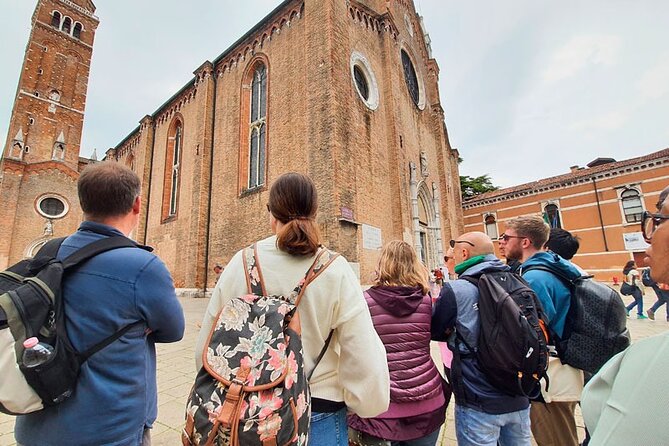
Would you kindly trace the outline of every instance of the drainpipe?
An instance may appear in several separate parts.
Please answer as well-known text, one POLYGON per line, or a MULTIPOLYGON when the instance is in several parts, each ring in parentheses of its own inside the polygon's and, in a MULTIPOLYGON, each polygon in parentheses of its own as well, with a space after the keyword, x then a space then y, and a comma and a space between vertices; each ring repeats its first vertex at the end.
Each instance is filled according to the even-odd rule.
POLYGON ((594 189, 600 223, 600 226, 602 233, 604 243, 605 251, 609 251, 606 234, 604 226, 602 213, 599 199, 598 194, 598 190, 595 178, 592 178, 594 189))
POLYGON ((207 289, 209 270, 209 255, 211 219, 211 212, 212 206, 211 202, 212 198, 212 188, 213 178, 215 129, 216 110, 217 88, 217 76, 215 68, 214 66, 212 71, 213 85, 213 106, 211 126, 210 166, 208 184, 208 193, 207 216, 205 235, 204 277, 203 292, 203 297, 205 297, 207 289))
POLYGON ((146 207, 145 216, 144 231, 144 235, 142 244, 145 245, 147 244, 148 236, 148 224, 149 220, 151 187, 153 175, 153 163, 155 144, 155 123, 152 116, 150 121, 151 131, 151 146, 150 157, 149 164, 150 162, 149 170, 147 192, 146 207))

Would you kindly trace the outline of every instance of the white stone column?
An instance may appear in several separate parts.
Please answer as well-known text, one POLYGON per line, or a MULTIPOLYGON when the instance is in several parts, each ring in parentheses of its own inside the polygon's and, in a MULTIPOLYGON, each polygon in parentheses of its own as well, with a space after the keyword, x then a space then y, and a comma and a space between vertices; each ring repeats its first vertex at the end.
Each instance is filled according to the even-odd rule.
POLYGON ((440 267, 443 263, 444 256, 443 251, 442 232, 440 216, 440 198, 439 191, 435 183, 432 184, 433 196, 433 204, 435 211, 435 225, 436 237, 437 248, 435 252, 437 253, 437 261, 436 265, 440 267))
POLYGON ((414 238, 414 246, 419 260, 424 261, 422 257, 422 245, 420 239, 419 211, 418 208, 418 182, 416 176, 416 165, 412 162, 409 163, 410 173, 410 193, 414 238))

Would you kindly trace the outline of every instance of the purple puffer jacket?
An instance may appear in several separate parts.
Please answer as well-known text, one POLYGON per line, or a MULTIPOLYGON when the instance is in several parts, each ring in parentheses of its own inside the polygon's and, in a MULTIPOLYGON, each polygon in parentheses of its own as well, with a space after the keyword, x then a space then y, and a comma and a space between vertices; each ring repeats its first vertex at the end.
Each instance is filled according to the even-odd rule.
POLYGON ((390 378, 390 403, 404 403, 430 400, 443 394, 441 378, 430 356, 431 297, 423 294, 420 287, 377 286, 365 291, 365 297, 370 310, 374 326, 386 349, 390 378))

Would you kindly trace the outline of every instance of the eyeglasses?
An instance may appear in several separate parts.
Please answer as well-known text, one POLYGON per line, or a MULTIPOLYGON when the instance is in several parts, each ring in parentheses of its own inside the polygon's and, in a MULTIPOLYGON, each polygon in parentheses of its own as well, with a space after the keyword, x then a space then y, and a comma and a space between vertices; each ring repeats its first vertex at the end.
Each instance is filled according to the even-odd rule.
POLYGON ((522 236, 518 236, 508 235, 503 233, 503 234, 498 237, 498 240, 508 242, 510 238, 511 239, 514 238, 523 239, 527 237, 522 236))
POLYGON ((473 247, 475 246, 473 243, 465 240, 455 240, 451 239, 449 243, 449 244, 451 248, 455 248, 455 245, 458 243, 464 243, 468 244, 473 247))
POLYGON ((659 214, 660 213, 654 214, 647 211, 644 211, 641 222, 642 235, 647 242, 650 242, 651 238, 658 227, 664 220, 669 220, 669 215, 659 214))

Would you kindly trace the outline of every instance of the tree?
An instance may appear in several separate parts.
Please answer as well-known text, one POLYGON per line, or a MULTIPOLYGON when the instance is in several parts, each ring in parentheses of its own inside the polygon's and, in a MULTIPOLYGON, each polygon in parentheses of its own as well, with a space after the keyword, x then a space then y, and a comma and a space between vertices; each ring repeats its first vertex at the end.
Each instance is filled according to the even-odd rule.
POLYGON ((489 175, 486 174, 478 177, 460 176, 461 191, 463 200, 468 200, 480 194, 491 191, 497 190, 500 188, 493 185, 489 175))

